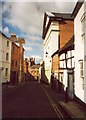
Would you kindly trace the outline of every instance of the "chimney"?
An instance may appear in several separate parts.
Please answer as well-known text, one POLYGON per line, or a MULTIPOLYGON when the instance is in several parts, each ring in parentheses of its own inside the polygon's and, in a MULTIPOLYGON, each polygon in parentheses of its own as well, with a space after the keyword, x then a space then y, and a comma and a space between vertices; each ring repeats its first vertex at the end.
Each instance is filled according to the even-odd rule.
POLYGON ((11 36, 11 38, 16 38, 16 34, 14 33, 12 33, 11 36))

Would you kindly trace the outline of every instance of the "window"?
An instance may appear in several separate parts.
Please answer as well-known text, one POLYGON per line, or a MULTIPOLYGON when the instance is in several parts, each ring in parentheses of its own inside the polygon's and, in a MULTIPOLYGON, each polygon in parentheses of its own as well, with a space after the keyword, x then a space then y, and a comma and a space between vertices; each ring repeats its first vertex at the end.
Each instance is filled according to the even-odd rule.
POLYGON ((85 14, 83 14, 81 18, 81 35, 83 41, 85 38, 85 14))
POLYGON ((60 76, 60 80, 63 84, 63 74, 61 72, 60 76))
POLYGON ((12 66, 14 64, 14 60, 12 60, 12 66))
POLYGON ((12 53, 14 53, 14 46, 12 46, 12 53))
POLYGON ((80 77, 83 77, 83 61, 80 61, 80 77))
POLYGON ((82 84, 82 88, 84 89, 84 67, 83 60, 81 60, 80 63, 80 76, 82 84))
POLYGON ((6 53, 6 59, 8 62, 9 58, 9 53, 6 53))
POLYGON ((5 71, 5 76, 8 76, 8 68, 6 68, 5 71))
POLYGON ((17 65, 17 60, 16 62, 16 67, 17 65))
POLYGON ((9 47, 9 41, 7 41, 7 47, 9 47))
POLYGON ((82 36, 85 32, 85 18, 83 18, 81 22, 81 28, 82 36))

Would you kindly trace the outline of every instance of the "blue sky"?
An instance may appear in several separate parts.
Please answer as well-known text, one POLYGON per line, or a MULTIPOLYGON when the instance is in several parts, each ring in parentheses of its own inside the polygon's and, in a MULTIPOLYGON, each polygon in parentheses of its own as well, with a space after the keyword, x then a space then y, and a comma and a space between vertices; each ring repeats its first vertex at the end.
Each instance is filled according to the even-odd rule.
POLYGON ((64 2, 66 1, 62 0, 62 2, 28 2, 24 0, 21 1, 23 2, 16 2, 13 0, 14 2, 11 2, 11 0, 4 0, 3 4, 1 5, 2 7, 2 25, 0 22, 0 28, 3 33, 5 33, 9 38, 12 32, 13 33, 17 33, 15 34, 19 37, 25 38, 26 40, 26 44, 24 44, 25 52, 25 57, 29 57, 33 56, 36 57, 36 63, 38 63, 40 59, 44 58, 43 57, 43 42, 42 38, 43 20, 44 12, 48 11, 49 12, 64 12, 68 13, 72 12, 75 4, 74 1, 64 2))

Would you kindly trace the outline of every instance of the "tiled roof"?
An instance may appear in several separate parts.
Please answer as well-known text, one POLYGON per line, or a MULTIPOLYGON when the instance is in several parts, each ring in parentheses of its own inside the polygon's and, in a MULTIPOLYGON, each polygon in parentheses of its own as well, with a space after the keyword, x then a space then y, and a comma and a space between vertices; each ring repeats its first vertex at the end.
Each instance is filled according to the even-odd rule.
POLYGON ((43 29, 42 38, 44 39, 48 30, 49 27, 52 21, 56 21, 69 20, 74 20, 73 16, 70 15, 72 14, 64 13, 58 13, 50 12, 52 13, 46 12, 45 12, 43 25, 43 29), (48 20, 47 28, 46 25, 47 17, 49 17, 49 22, 48 20))
POLYGON ((0 31, 0 35, 1 33, 5 38, 9 39, 4 33, 0 31))
POLYGON ((32 69, 39 68, 41 66, 38 64, 33 65, 31 67, 32 69))

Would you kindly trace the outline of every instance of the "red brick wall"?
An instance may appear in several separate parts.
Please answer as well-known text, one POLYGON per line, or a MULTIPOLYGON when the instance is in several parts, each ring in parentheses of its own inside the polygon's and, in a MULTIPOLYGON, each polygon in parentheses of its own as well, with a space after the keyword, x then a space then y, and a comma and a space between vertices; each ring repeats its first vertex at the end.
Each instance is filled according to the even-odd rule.
MULTIPOLYGON (((19 71, 19 66, 20 68, 19 64, 20 66, 20 47, 18 46, 14 43, 12 43, 12 45, 14 48, 14 53, 11 52, 11 71, 19 71), (12 60, 14 60, 14 64, 12 64, 12 60), (16 62, 17 60, 17 64, 16 66, 16 62)), ((24 49, 22 49, 22 70, 23 72, 23 68, 24 54, 24 49)))
MULTIPOLYGON (((59 24, 60 30, 60 35, 59 33, 60 37, 60 48, 61 48, 70 40, 74 33, 74 22, 70 20, 67 20, 60 22, 60 26, 59 24)), ((59 71, 59 59, 58 55, 54 55, 52 58, 52 72, 56 71, 55 70, 59 71)))
POLYGON ((70 20, 67 20, 60 22, 60 48, 61 48, 70 40, 74 33, 74 22, 70 20))
POLYGON ((53 71, 58 70, 59 65, 58 67, 59 62, 59 58, 57 54, 53 56, 52 59, 52 72, 55 72, 53 71))
POLYGON ((12 47, 14 47, 14 53, 11 52, 11 71, 18 71, 19 70, 20 58, 20 54, 19 56, 20 52, 19 54, 20 50, 20 48, 16 45, 13 43, 12 42, 12 47), (12 65, 12 60, 14 60, 14 63, 12 65), (16 66, 16 62, 17 60, 17 64, 16 66))

